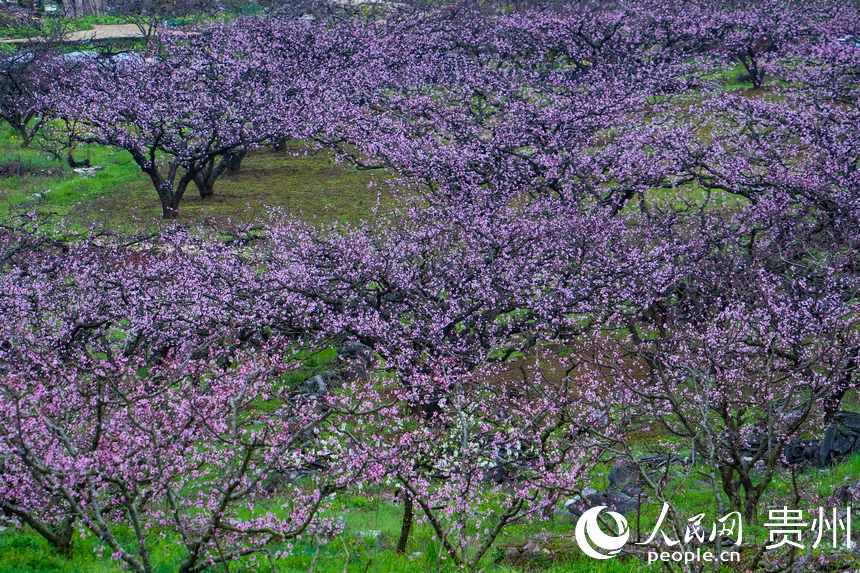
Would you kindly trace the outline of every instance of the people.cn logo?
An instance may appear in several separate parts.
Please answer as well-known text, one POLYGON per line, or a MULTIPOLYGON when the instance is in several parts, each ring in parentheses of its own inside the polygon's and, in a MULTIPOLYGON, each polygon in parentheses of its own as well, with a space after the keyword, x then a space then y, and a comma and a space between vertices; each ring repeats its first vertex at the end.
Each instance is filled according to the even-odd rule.
POLYGON ((630 533, 626 517, 616 512, 607 510, 607 506, 596 506, 584 512, 579 518, 575 527, 575 538, 582 552, 590 557, 603 560, 611 558, 618 554, 629 539, 630 533), (609 535, 602 530, 598 521, 601 513, 605 510, 608 516, 614 520, 618 532, 617 535, 609 535))

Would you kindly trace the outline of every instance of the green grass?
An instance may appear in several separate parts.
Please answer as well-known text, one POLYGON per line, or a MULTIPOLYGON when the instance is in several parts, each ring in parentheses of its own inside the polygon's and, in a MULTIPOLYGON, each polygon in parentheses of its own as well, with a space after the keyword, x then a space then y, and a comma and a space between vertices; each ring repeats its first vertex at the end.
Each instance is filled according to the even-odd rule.
MULTIPOLYGON (((188 222, 210 221, 219 222, 230 221, 249 222, 261 217, 271 208, 282 209, 288 214, 316 224, 351 223, 371 216, 377 201, 377 193, 369 187, 379 175, 334 164, 327 154, 293 156, 288 153, 261 152, 247 157, 239 173, 225 176, 217 182, 215 195, 204 201, 200 199, 194 187, 190 186, 180 208, 180 220, 188 222)), ((79 202, 68 213, 69 219, 80 224, 91 222, 102 224, 106 227, 124 230, 150 228, 159 224, 161 213, 160 206, 148 180, 138 174, 130 180, 92 195, 90 200, 79 202)), ((107 180, 113 176, 106 169, 102 179, 107 180)), ((130 170, 137 171, 133 162, 130 170)))
POLYGON ((56 26, 62 26, 66 31, 71 32, 92 30, 97 25, 110 25, 130 23, 133 21, 129 18, 120 16, 104 15, 100 16, 88 16, 74 19, 68 18, 47 17, 42 20, 42 27, 20 25, 14 26, 0 26, 0 38, 11 39, 15 39, 35 37, 39 35, 44 31, 48 31, 56 26))
MULTIPOLYGON (((425 572, 452 573, 458 570, 443 552, 428 526, 416 523, 405 555, 397 554, 394 549, 400 528, 400 507, 372 493, 364 497, 346 496, 336 501, 331 514, 344 517, 346 529, 342 535, 319 547, 316 572, 321 573, 363 572, 372 573, 404 573, 425 572)), ((0 534, 0 573, 120 573, 123 569, 109 558, 110 550, 105 548, 92 536, 76 536, 73 554, 69 560, 55 555, 50 547, 32 532, 25 530, 8 530, 0 534)), ((648 570, 634 559, 617 559, 607 563, 598 563, 576 552, 568 539, 555 544, 566 552, 554 560, 520 566, 499 562, 501 551, 491 551, 482 566, 489 573, 516 573, 539 566, 539 570, 548 573, 602 571, 608 573, 629 573, 648 570)), ((312 539, 302 539, 294 544, 289 556, 270 560, 264 556, 254 559, 246 559, 233 565, 230 571, 247 573, 273 570, 279 573, 306 573, 318 546, 312 539)), ((183 555, 181 549, 167 538, 156 543, 153 552, 154 569, 160 573, 174 572, 183 555)), ((549 528, 560 531, 571 530, 573 524, 559 520, 549 528)), ((508 541, 518 540, 516 532, 504 539, 508 541)), ((156 541, 158 535, 152 535, 149 540, 156 541)))
MULTIPOLYGON (((424 572, 453 573, 456 569, 449 560, 442 558, 441 547, 426 524, 416 523, 406 554, 398 555, 394 550, 400 527, 401 507, 392 501, 392 493, 373 489, 357 494, 340 494, 325 515, 344 519, 345 533, 320 547, 316 571, 320 573, 403 573, 424 572)), ((572 538, 573 521, 568 517, 559 513, 551 519, 523 524, 508 528, 481 564, 487 573, 523 573, 527 572, 558 573, 629 573, 661 570, 656 566, 649 568, 633 557, 621 557, 602 562, 593 560, 579 553, 572 538), (552 557, 510 563, 503 559, 506 546, 521 544, 542 534, 548 535, 547 547, 552 548, 552 557)), ((109 553, 93 536, 76 537, 73 555, 69 560, 57 556, 46 543, 31 531, 9 529, 0 533, 0 573, 118 573, 123 570, 109 558, 109 553)), ((243 560, 230 568, 235 573, 268 572, 295 573, 308 571, 317 547, 315 541, 306 538, 296 542, 288 556, 269 561, 266 557, 243 560)), ((860 476, 860 454, 835 467, 827 469, 807 469, 798 475, 799 486, 806 493, 827 498, 835 488, 860 476)), ((715 515, 709 489, 695 478, 679 475, 670 489, 672 501, 685 516, 706 512, 706 527, 715 515)), ((821 504, 821 500, 807 499, 795 506, 789 474, 782 472, 761 508, 763 518, 769 507, 797 507, 812 509, 821 504)), ((168 537, 153 531, 151 538, 155 569, 159 573, 173 572, 182 558, 181 549, 168 537)), ((747 558, 768 539, 766 530, 759 525, 745 523, 743 558, 747 558)), ((650 533, 660 506, 652 501, 643 506, 642 519, 644 535, 650 533)), ((603 468, 596 473, 595 484, 603 484, 605 472, 603 468)), ((635 516, 628 516, 631 527, 635 529, 635 516)), ((324 354, 316 359, 322 364, 328 357, 324 354)))
MULTIPOLYGON (((697 211, 703 207, 711 211, 720 211, 726 209, 737 209, 747 204, 747 200, 740 196, 731 194, 721 190, 709 190, 694 182, 689 182, 672 189, 661 188, 646 190, 645 195, 646 204, 652 207, 664 209, 672 209, 680 211, 692 210, 697 211)), ((638 205, 630 203, 627 208, 631 211, 638 209, 638 205)))
POLYGON ((730 91, 750 90, 754 87, 744 66, 738 62, 708 76, 704 78, 710 80, 717 81, 725 91, 730 91))
MULTIPOLYGON (((327 153, 302 154, 296 145, 284 152, 259 151, 248 155, 239 173, 225 176, 216 183, 215 196, 203 201, 191 184, 180 208, 180 221, 185 223, 212 222, 250 222, 261 218, 273 207, 314 224, 353 223, 373 216, 377 203, 384 208, 389 202, 388 196, 376 191, 383 188, 384 172, 363 171, 334 163, 327 153)), ((137 232, 157 228, 162 224, 160 204, 149 180, 139 169, 127 152, 101 146, 84 146, 76 152, 76 159, 87 159, 103 169, 91 177, 80 176, 65 165, 34 148, 24 149, 15 135, 9 129, 1 129, 0 137, 0 167, 15 162, 21 162, 30 173, 20 176, 0 177, 0 220, 7 218, 13 209, 33 210, 52 217, 54 224, 64 224, 77 232, 93 226, 121 232, 137 232)))

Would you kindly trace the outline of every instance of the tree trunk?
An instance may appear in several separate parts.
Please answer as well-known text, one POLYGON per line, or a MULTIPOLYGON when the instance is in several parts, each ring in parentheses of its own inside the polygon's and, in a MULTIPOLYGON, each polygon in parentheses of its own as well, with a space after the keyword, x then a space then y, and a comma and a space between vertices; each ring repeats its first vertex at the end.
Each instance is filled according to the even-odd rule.
POLYGON ((243 161, 247 154, 247 149, 240 149, 226 155, 225 158, 227 161, 227 171, 231 174, 235 174, 239 172, 243 161))
POLYGON ((764 77, 764 71, 759 67, 757 58, 754 53, 748 51, 746 57, 738 58, 744 67, 752 83, 754 88, 758 89, 763 85, 764 77))
POLYGON ((51 524, 43 522, 32 515, 28 512, 14 505, 4 504, 0 504, 0 510, 4 511, 11 515, 15 516, 32 529, 43 538, 61 555, 65 558, 71 558, 73 549, 74 517, 70 516, 67 517, 57 524, 51 524))
POLYGON ((190 182, 195 179, 200 170, 186 170, 177 183, 177 173, 181 171, 182 166, 176 161, 172 162, 168 168, 166 174, 162 173, 154 161, 147 158, 155 155, 154 151, 148 156, 134 150, 129 150, 138 166, 149 178, 158 195, 162 208, 162 219, 177 219, 179 215, 179 205, 190 182))
POLYGON ((203 200, 210 198, 214 193, 214 181, 212 177, 203 172, 200 172, 194 178, 194 183, 198 190, 200 198, 203 200))
POLYGON ((35 16, 39 16, 43 11, 43 0, 19 0, 18 5, 29 10, 31 14, 35 16))
POLYGON ((55 532, 56 541, 55 546, 60 554, 66 558, 71 558, 73 546, 72 542, 74 530, 73 526, 74 522, 74 518, 68 517, 60 524, 58 526, 55 532))
POLYGON ((406 550, 412 527, 414 519, 414 507, 412 497, 408 491, 404 489, 402 493, 404 509, 400 534, 397 545, 396 552, 399 554, 404 554, 406 550))
POLYGON ((214 157, 208 160, 203 168, 195 173, 193 180, 198 190, 201 199, 205 200, 214 195, 214 186, 217 180, 226 172, 235 173, 239 171, 242 162, 248 151, 243 148, 240 148, 235 150, 227 152, 219 158, 214 157))
POLYGON ((173 220, 178 219, 179 213, 179 208, 178 201, 168 197, 168 198, 161 198, 162 212, 162 218, 165 220, 173 220))
POLYGON ((179 205, 190 181, 194 179, 196 173, 186 173, 174 187, 171 180, 164 181, 159 187, 159 197, 161 201, 162 209, 162 218, 166 220, 176 220, 179 216, 179 205))
POLYGON ((65 16, 75 18, 92 15, 101 15, 104 10, 104 0, 62 0, 63 11, 65 16))
POLYGON ((33 138, 30 133, 25 126, 21 127, 17 127, 15 128, 22 140, 21 148, 29 148, 32 144, 33 138))
POLYGON ((822 408, 823 408, 825 424, 830 424, 840 409, 844 396, 852 386, 852 382, 858 367, 858 361, 860 361, 860 347, 855 346, 849 352, 849 357, 847 361, 846 368, 837 382, 832 387, 829 394, 824 397, 822 408))
POLYGON ((759 491, 745 491, 745 499, 743 511, 744 517, 747 521, 749 523, 753 524, 757 522, 757 511, 759 500, 759 491))
POLYGON ((76 160, 74 157, 74 148, 69 148, 67 152, 67 163, 72 169, 79 168, 87 168, 91 167, 91 161, 87 158, 81 161, 76 160))

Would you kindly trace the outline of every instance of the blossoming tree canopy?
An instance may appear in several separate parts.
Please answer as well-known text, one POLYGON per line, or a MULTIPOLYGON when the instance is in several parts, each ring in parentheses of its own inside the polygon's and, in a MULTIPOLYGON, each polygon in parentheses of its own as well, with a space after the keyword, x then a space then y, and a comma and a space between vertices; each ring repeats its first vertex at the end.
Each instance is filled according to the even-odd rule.
POLYGON ((219 176, 258 148, 292 140, 323 149, 357 169, 386 169, 393 197, 390 211, 358 224, 319 228, 277 212, 249 230, 228 234, 168 225, 150 236, 133 238, 95 233, 62 241, 33 223, 0 225, 0 498, 0 508, 69 554, 76 526, 94 535, 124 566, 139 573, 155 572, 153 527, 181 549, 177 569, 192 573, 262 553, 277 555, 302 535, 324 540, 342 529, 326 504, 339 493, 386 487, 404 500, 404 548, 415 504, 445 553, 458 567, 478 571, 507 527, 539 519, 591 480, 594 467, 616 455, 634 457, 632 442, 652 430, 689 449, 722 502, 752 518, 784 465, 785 448, 833 418, 858 384, 858 229, 860 185, 857 95, 857 10, 831 3, 634 2, 498 9, 468 3, 337 17, 260 17, 203 25, 186 34, 164 34, 144 52, 122 57, 87 57, 71 68, 55 57, 40 64, 57 78, 30 95, 47 121, 69 125, 68 139, 126 151, 153 185, 166 218, 177 218, 188 185, 211 197, 219 176), (729 77, 749 82, 733 92, 729 77), (319 371, 315 356, 331 357, 319 371))

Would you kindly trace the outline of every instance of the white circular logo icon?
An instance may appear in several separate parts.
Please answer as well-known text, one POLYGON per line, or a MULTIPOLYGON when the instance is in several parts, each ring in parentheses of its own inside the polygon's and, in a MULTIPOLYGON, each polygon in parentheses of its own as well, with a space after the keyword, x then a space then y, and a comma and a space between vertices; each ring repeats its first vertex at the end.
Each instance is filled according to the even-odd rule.
POLYGON ((626 517, 616 512, 607 510, 606 514, 614 520, 618 533, 617 535, 608 535, 601 529, 598 519, 601 512, 607 509, 607 506, 596 506, 584 512, 579 518, 575 527, 575 538, 581 550, 590 557, 597 559, 609 559, 619 553, 621 549, 628 541, 630 533, 626 517), (598 549, 602 550, 606 553, 601 553, 598 549))

